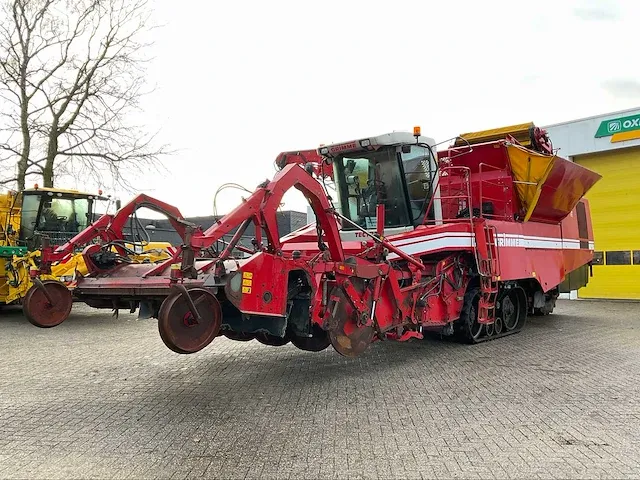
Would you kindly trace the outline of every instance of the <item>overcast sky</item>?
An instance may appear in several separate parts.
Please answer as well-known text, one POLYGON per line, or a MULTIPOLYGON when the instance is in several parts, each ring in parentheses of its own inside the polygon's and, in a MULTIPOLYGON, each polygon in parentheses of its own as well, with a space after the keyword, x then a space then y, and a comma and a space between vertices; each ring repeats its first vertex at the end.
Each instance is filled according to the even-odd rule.
MULTIPOLYGON (((640 1, 625 1, 450 1, 367 0, 195 2, 156 1, 155 20, 165 26, 155 32, 154 60, 149 69, 149 82, 157 85, 157 91, 145 100, 145 118, 151 130, 162 128, 162 139, 180 152, 165 160, 169 173, 132 179, 141 190, 177 206, 187 215, 211 215, 214 192, 224 182, 237 182, 252 190, 259 182, 274 175, 273 159, 283 150, 314 148, 321 144, 422 126, 422 133, 441 141, 463 132, 530 121, 544 125, 640 106, 640 64, 637 53, 640 1)), ((218 211, 226 211, 238 204, 241 193, 229 189, 219 195, 218 211)), ((301 195, 289 196, 285 209, 306 210, 301 195)))

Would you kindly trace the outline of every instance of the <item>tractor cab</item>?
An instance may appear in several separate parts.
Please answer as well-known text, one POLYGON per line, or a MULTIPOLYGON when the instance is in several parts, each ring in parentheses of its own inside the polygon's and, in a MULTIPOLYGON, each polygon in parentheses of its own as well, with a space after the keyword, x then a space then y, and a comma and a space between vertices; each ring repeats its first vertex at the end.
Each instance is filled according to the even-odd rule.
MULTIPOLYGON (((337 198, 335 202, 336 209, 345 217, 367 231, 375 232, 377 223, 376 208, 379 203, 385 206, 385 236, 411 230, 428 220, 437 221, 441 219, 438 189, 437 161, 434 140, 420 135, 419 128, 414 135, 408 132, 398 132, 320 147, 317 151, 332 163, 333 175, 337 198)), ((349 222, 342 222, 341 231, 345 240, 365 235, 349 222)))
POLYGON ((36 186, 32 189, 28 189, 21 192, 22 197, 19 238, 19 243, 33 250, 40 248, 43 236, 48 236, 50 245, 55 246, 63 244, 72 238, 87 227, 93 221, 95 200, 108 200, 108 197, 70 190, 65 190, 49 188, 40 188, 36 186))

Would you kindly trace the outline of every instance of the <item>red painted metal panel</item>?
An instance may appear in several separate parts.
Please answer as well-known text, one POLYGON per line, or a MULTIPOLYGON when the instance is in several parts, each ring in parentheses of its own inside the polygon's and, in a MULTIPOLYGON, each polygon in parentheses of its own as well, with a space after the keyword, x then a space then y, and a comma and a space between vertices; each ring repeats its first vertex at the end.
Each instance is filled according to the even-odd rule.
POLYGON ((602 176, 574 162, 560 158, 556 158, 551 171, 542 187, 540 196, 529 221, 550 222, 558 222, 565 218, 573 209, 579 201, 602 176))

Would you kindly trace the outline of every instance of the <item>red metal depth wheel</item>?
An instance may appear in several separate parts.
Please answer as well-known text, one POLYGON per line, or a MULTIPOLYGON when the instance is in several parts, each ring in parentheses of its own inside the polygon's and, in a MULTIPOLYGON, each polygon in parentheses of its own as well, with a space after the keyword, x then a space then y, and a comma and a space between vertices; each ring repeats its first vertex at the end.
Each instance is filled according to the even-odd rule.
POLYGON ((211 292, 204 288, 196 287, 188 290, 187 293, 193 302, 200 319, 196 318, 191 311, 188 300, 185 296, 185 292, 175 292, 165 299, 159 311, 158 318, 158 326, 160 337, 168 348, 177 353, 184 354, 194 353, 201 350, 212 342, 219 333, 222 319, 222 311, 219 302, 211 292))
MULTIPOLYGON (((357 322, 357 313, 348 299, 342 288, 336 286, 331 295, 339 299, 331 305, 331 309, 332 313, 330 321, 331 327, 329 330, 329 336, 331 344, 340 355, 348 357, 355 357, 363 353, 369 346, 374 338, 375 332, 373 325, 369 326, 359 326, 357 322)), ((362 294, 364 290, 359 281, 354 279, 353 286, 362 294)))
POLYGON ((50 328, 58 325, 68 318, 72 308, 73 300, 71 291, 62 283, 55 280, 49 280, 41 281, 36 279, 33 286, 29 289, 23 301, 23 313, 30 323, 41 328, 50 328), (46 288, 46 292, 42 290, 46 288))
POLYGON ((158 327, 160 336, 163 341, 167 347, 171 350, 176 353, 182 354, 186 354, 186 352, 178 348, 165 337, 164 330, 160 326, 160 318, 164 318, 167 314, 166 312, 166 308, 169 302, 165 301, 169 298, 166 298, 162 303, 159 309, 158 314, 158 327))

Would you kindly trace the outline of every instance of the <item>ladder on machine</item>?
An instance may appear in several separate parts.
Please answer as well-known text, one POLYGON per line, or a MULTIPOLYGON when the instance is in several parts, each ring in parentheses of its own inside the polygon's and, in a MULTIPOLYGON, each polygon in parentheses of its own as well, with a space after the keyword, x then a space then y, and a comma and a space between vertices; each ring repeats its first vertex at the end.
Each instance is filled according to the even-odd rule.
POLYGON ((498 278, 500 275, 500 269, 497 245, 497 230, 495 226, 487 224, 486 220, 474 222, 474 229, 476 244, 476 256, 478 268, 480 276, 480 297, 478 307, 478 324, 493 324, 495 320, 497 298, 499 289, 498 278))

